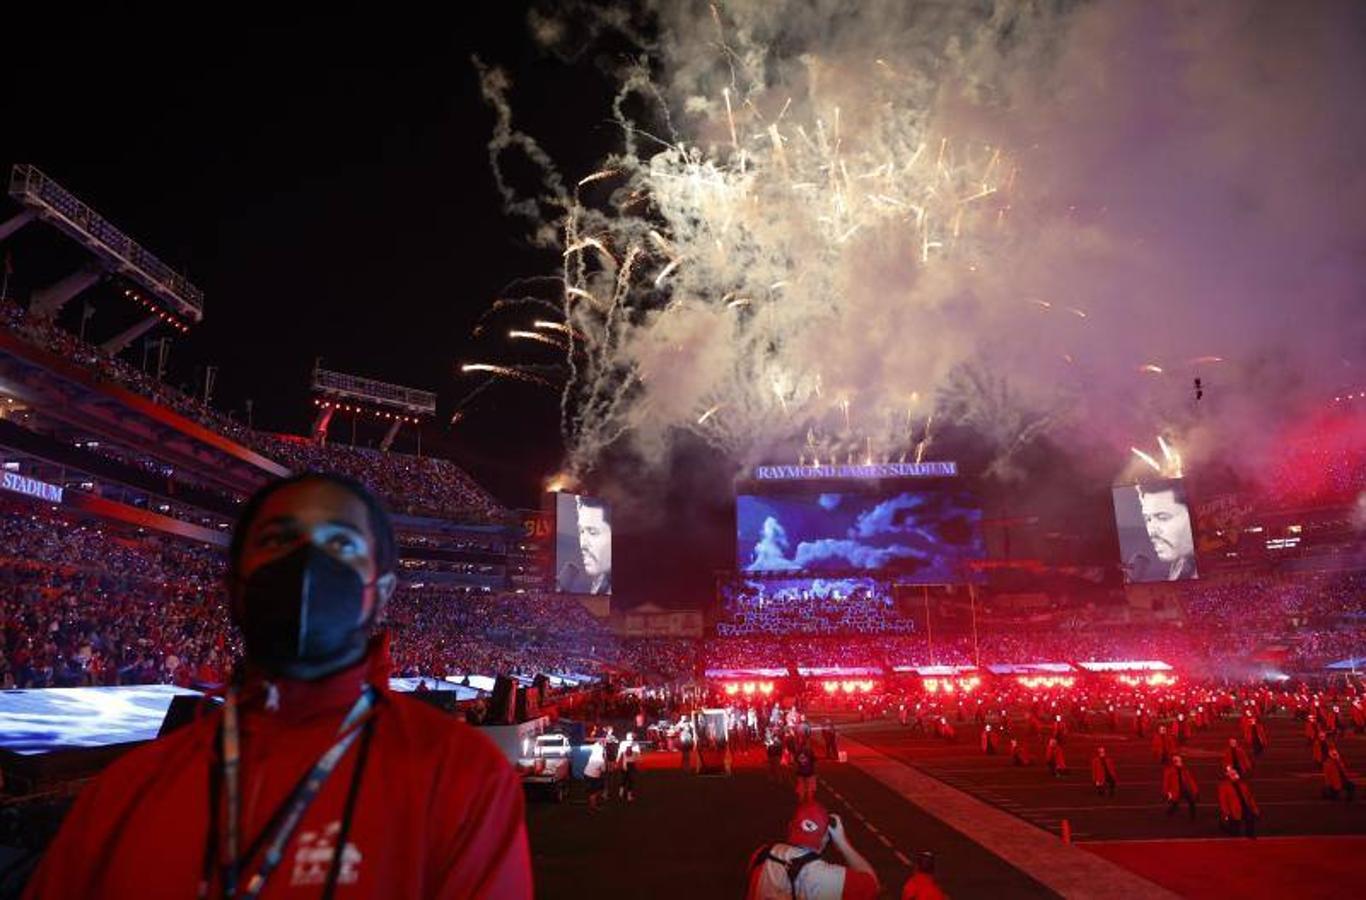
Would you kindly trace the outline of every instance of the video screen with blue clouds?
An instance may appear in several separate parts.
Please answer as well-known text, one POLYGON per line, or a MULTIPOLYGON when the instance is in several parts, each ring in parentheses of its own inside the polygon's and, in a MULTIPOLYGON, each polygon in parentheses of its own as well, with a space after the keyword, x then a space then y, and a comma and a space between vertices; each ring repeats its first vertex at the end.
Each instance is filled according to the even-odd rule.
POLYGON ((936 584, 964 582, 970 578, 968 562, 984 557, 980 509, 972 495, 964 491, 936 490, 879 495, 848 493, 741 495, 737 497, 738 567, 742 572, 765 573, 879 572, 917 583, 936 584))

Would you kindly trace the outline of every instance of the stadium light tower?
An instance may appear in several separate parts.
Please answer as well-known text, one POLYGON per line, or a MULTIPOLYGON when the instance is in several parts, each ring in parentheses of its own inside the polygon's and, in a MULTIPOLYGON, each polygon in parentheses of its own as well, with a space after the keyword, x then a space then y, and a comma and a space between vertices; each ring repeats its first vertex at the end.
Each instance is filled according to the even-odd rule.
POLYGON ((417 424, 421 419, 433 416, 436 410, 436 397, 434 393, 323 369, 315 365, 312 380, 312 388, 319 411, 312 430, 312 437, 320 444, 325 444, 332 416, 339 410, 370 416, 378 421, 389 421, 389 427, 379 448, 387 452, 403 424, 417 424))
POLYGON ((123 296, 143 306, 148 314, 136 324, 101 344, 108 353, 118 353, 160 323, 182 332, 203 319, 203 292, 36 167, 18 163, 12 168, 9 195, 24 208, 19 214, 0 224, 0 241, 33 220, 46 222, 82 246, 90 254, 85 264, 46 287, 35 290, 30 299, 30 314, 44 318, 55 318, 70 300, 108 276, 118 276, 126 285, 123 296))

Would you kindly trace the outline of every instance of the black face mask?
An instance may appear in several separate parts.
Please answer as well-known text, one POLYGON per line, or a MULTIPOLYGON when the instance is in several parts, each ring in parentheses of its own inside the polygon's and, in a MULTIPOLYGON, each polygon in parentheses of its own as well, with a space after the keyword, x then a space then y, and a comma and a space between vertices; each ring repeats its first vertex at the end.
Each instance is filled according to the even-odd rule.
POLYGON ((370 623, 360 621, 366 586, 358 572, 309 542, 281 558, 261 566, 248 577, 243 587, 242 628, 248 659, 275 675, 306 680, 318 679, 357 662, 365 654, 370 623))

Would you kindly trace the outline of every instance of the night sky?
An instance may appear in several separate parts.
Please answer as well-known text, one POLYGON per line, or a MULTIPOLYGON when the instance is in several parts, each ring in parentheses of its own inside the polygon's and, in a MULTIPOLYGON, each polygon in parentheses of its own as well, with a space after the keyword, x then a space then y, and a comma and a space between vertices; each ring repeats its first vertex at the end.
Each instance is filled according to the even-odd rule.
MULTIPOLYGON (((540 390, 510 386, 487 391, 454 429, 446 429, 453 403, 478 381, 455 375, 458 361, 510 353, 502 341, 475 342, 469 337, 475 320, 512 279, 542 272, 555 261, 526 247, 520 226, 502 215, 485 157, 492 117, 479 98, 471 53, 523 75, 518 97, 528 122, 569 166, 589 166, 613 136, 589 114, 606 88, 589 64, 575 68, 542 58, 530 44, 520 4, 484 5, 479 21, 420 20, 377 7, 327 15, 243 14, 237 5, 221 18, 101 15, 32 19, 33 5, 7 13, 0 162, 34 162, 199 285, 207 294, 205 323, 172 350, 172 377, 193 382, 195 365, 220 365, 215 405, 240 411, 251 396, 258 426, 295 432, 309 425, 307 378, 315 356, 328 367, 438 391, 442 413, 423 446, 457 455, 508 504, 535 505, 539 480, 554 470, 560 452, 554 399, 540 390)), ((52 235, 25 235, 13 245, 16 284, 40 275, 56 242, 52 235)), ((93 336, 112 334, 125 311, 112 290, 95 289, 93 336)))
MULTIPOLYGON (((540 486, 561 460, 557 396, 535 387, 503 383, 481 394, 454 428, 448 425, 452 408, 478 382, 456 372, 459 361, 536 359, 536 348, 507 346, 505 320, 479 340, 470 336, 476 320, 514 279, 552 270, 558 260, 527 245, 522 224, 504 216, 487 163, 486 144, 494 118, 479 96, 471 54, 515 72, 518 115, 568 173, 588 173, 618 134, 604 116, 611 93, 600 54, 569 64, 540 53, 529 38, 523 3, 481 4, 478 19, 406 15, 387 5, 307 15, 277 6, 254 13, 238 5, 176 13, 65 15, 26 4, 6 12, 0 75, 0 164, 34 163, 200 286, 206 294, 205 322, 172 346, 169 381, 193 386, 204 363, 220 366, 213 403, 243 418, 246 398, 253 398, 257 427, 302 434, 312 421, 307 379, 316 356, 325 366, 438 392, 439 416, 423 434, 423 450, 453 457, 510 506, 538 507, 540 486)), ((642 508, 670 506, 669 516, 623 514, 617 530, 618 600, 693 604, 711 591, 711 569, 729 564, 732 542, 726 492, 711 490, 709 503, 696 503, 699 484, 716 485, 715 473, 688 463, 680 479, 654 485, 642 508)), ((7 242, 15 264, 11 294, 56 278, 80 262, 49 229, 29 227, 7 242)), ((135 320, 135 312, 110 285, 91 289, 91 338, 104 339, 135 320)), ((76 328, 80 302, 71 303, 63 321, 76 328)), ((332 434, 348 439, 345 423, 332 434)))

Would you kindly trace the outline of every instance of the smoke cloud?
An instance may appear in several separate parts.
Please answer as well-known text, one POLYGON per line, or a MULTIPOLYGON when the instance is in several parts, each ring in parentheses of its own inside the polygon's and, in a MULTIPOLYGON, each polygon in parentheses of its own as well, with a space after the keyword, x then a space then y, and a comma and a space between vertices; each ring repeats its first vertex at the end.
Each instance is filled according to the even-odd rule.
POLYGON ((536 39, 568 59, 598 39, 627 40, 641 55, 616 73, 623 148, 596 172, 556 176, 536 145, 515 130, 505 74, 484 70, 485 94, 501 113, 491 155, 511 212, 526 217, 537 240, 556 243, 564 261, 557 295, 568 370, 563 419, 573 470, 589 471, 607 448, 626 440, 646 463, 663 461, 679 431, 693 431, 743 465, 763 461, 893 461, 925 454, 945 425, 961 426, 994 450, 996 474, 1015 475, 1018 453, 1041 436, 1103 448, 1121 466, 1129 446, 1163 433, 1177 441, 1186 460, 1273 454, 1280 423, 1331 401, 1333 392, 1361 383, 1366 337, 1366 107, 1357 96, 1366 79, 1366 8, 1359 4, 1157 0, 1097 3, 772 0, 711 4, 662 1, 607 11, 565 4, 531 16, 536 39), (547 172, 533 195, 517 195, 501 173, 519 148, 547 172))

